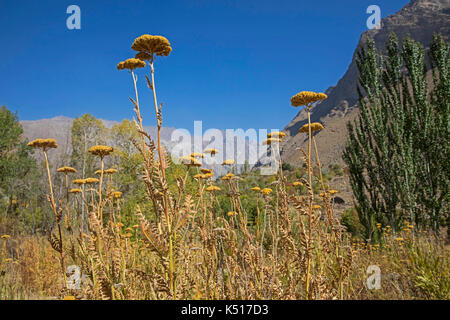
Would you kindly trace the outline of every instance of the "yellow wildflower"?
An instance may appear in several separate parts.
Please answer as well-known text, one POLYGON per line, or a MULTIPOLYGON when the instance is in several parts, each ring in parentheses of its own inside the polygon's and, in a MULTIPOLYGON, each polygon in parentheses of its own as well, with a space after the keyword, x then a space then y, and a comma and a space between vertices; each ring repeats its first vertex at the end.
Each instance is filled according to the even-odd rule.
POLYGON ((78 188, 73 188, 75 189, 72 189, 68 192, 71 193, 81 193, 82 191, 82 190, 78 188))
POLYGON ((295 187, 302 186, 303 186, 303 183, 299 181, 296 181, 291 184, 295 187))
POLYGON ((40 148, 44 150, 51 148, 57 148, 58 146, 55 139, 36 139, 28 143, 28 146, 35 148, 40 148))
POLYGON ((257 192, 261 190, 260 188, 256 186, 256 187, 251 188, 251 190, 256 191, 257 192))
POLYGON ((64 173, 76 173, 77 171, 77 170, 71 167, 65 166, 60 168, 59 169, 58 167, 57 172, 64 173))
POLYGON ((230 211, 226 214, 229 216, 233 216, 237 214, 235 211, 230 211))
POLYGON ((265 145, 271 145, 275 143, 279 143, 283 141, 282 140, 277 138, 270 138, 266 140, 264 140, 262 144, 265 145))
POLYGON ((73 184, 80 185, 86 184, 86 180, 84 179, 76 179, 72 181, 73 184))
POLYGON ((212 170, 210 169, 205 168, 201 168, 200 171, 205 174, 212 173, 212 170))
POLYGON ((210 149, 208 149, 204 150, 204 153, 207 153, 211 155, 212 156, 220 152, 219 151, 219 150, 212 148, 210 149))
POLYGON ((291 98, 291 102, 292 106, 296 107, 300 106, 309 105, 318 101, 323 100, 327 98, 327 95, 322 93, 317 93, 310 91, 303 91, 299 93, 298 93, 291 98))
POLYGON ((281 139, 285 137, 286 135, 286 133, 282 132, 272 132, 267 135, 267 138, 277 138, 281 139))
POLYGON ((233 165, 235 162, 236 161, 232 159, 228 159, 224 161, 223 161, 222 165, 233 165))
POLYGON ((112 174, 117 173, 117 170, 113 168, 108 168, 110 169, 107 169, 103 172, 106 174, 112 174))
POLYGON ((204 158, 204 154, 202 153, 191 153, 190 156, 192 158, 204 158))
MULTIPOLYGON (((324 129, 323 125, 317 122, 313 122, 315 123, 311 123, 311 133, 315 133, 313 132, 318 131, 324 129)), ((299 133, 309 133, 309 126, 310 125, 306 124, 299 129, 299 133)))
POLYGON ((211 192, 220 191, 221 189, 220 187, 211 185, 212 186, 207 186, 209 187, 205 188, 206 191, 211 192))
POLYGON ((62 299, 65 300, 75 300, 77 299, 73 296, 66 296, 62 299))
POLYGON ((265 195, 270 195, 268 194, 272 193, 273 190, 270 188, 263 188, 260 192, 265 195))
POLYGON ((0 237, 2 239, 9 239, 10 237, 10 235, 6 234, 5 234, 0 237))
POLYGON ((98 146, 93 146, 87 151, 94 155, 98 156, 102 158, 105 156, 106 156, 113 152, 114 149, 112 147, 103 145, 96 145, 98 146))
POLYGON ((99 181, 99 179, 95 178, 85 178, 87 179, 83 179, 85 180, 85 184, 91 184, 98 183, 99 181))
POLYGON ((145 34, 135 39, 133 43, 131 48, 136 51, 148 53, 152 58, 154 53, 158 56, 168 56, 172 50, 171 45, 167 38, 161 36, 157 36, 145 34))

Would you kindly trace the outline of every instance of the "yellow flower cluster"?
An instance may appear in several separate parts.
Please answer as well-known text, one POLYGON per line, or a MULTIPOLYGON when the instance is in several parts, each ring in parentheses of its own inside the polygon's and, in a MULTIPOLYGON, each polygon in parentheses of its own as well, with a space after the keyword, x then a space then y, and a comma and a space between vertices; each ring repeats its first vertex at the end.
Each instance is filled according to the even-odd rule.
POLYGON ((212 156, 220 152, 219 151, 219 150, 212 148, 210 149, 208 149, 204 150, 204 153, 207 153, 211 155, 212 156))
POLYGON ((167 38, 161 36, 157 36, 145 34, 135 39, 133 43, 131 48, 136 51, 147 53, 152 57, 154 53, 158 56, 168 56, 172 50, 171 45, 167 38))
POLYGON ((181 163, 189 167, 190 166, 194 166, 198 167, 202 166, 202 163, 195 158, 188 156, 183 156, 185 157, 181 157, 180 162, 181 160, 181 163))
POLYGON ((298 93, 291 98, 291 102, 292 106, 296 107, 301 106, 306 106, 321 100, 327 99, 327 95, 323 93, 317 93, 310 91, 303 91, 299 93, 298 93))
POLYGON ((260 191, 261 189, 260 188, 256 186, 256 187, 251 188, 251 190, 255 191, 256 192, 260 191))
POLYGON ((286 135, 286 133, 282 132, 272 132, 267 135, 267 138, 278 138, 283 139, 286 135))
POLYGON ((220 187, 211 185, 212 186, 207 186, 209 187, 205 188, 206 191, 211 192, 220 191, 221 189, 220 187))
MULTIPOLYGON (((313 122, 315 123, 311 123, 311 133, 315 133, 313 132, 318 131, 324 129, 323 125, 317 122, 313 122)), ((299 129, 299 133, 309 133, 309 124, 305 124, 299 129)))
POLYGON ((271 145, 275 143, 275 144, 277 143, 281 143, 282 141, 281 139, 277 138, 270 138, 268 139, 262 142, 264 143, 261 144, 266 145, 271 145))
POLYGON ((2 239, 9 239, 10 237, 10 235, 6 234, 5 234, 0 237, 2 239))
POLYGON ((72 189, 68 192, 71 193, 81 193, 82 191, 82 190, 78 188, 73 188, 75 189, 72 189))
POLYGON ((84 179, 76 179, 72 181, 73 184, 80 185, 86 184, 86 180, 84 179))
POLYGON ((303 183, 299 181, 296 181, 291 184, 295 187, 303 186, 303 183))
POLYGON ((232 216, 234 216, 238 214, 234 211, 230 211, 226 214, 231 217, 232 216))
POLYGON ((99 179, 95 178, 86 178, 85 180, 84 178, 85 184, 94 184, 99 182, 99 179))
POLYGON ((123 193, 119 191, 115 191, 113 192, 112 193, 112 197, 116 199, 117 199, 121 198, 122 194, 123 193))
POLYGON ((41 148, 44 150, 48 149, 49 148, 57 148, 58 146, 55 139, 36 139, 28 143, 28 146, 35 148, 41 148))
POLYGON ((233 165, 235 162, 236 161, 232 159, 228 159, 224 161, 223 161, 222 165, 233 165))
POLYGON ((202 153, 191 153, 190 156, 192 158, 204 158, 204 154, 202 153))
POLYGON ((268 195, 272 193, 272 189, 270 188, 263 188, 260 192, 265 195, 268 195))
POLYGON ((133 70, 137 68, 144 68, 146 64, 145 63, 145 62, 139 59, 134 58, 130 58, 117 64, 117 69, 120 70, 128 69, 132 71, 133 70))
POLYGON ((105 156, 106 156, 113 152, 114 149, 112 147, 103 145, 95 145, 97 146, 93 146, 87 151, 94 155, 98 156, 102 158, 105 156))
POLYGON ((138 52, 135 56, 135 58, 143 61, 149 60, 153 57, 151 55, 145 52, 138 52))
POLYGON ((77 171, 77 170, 71 167, 65 166, 60 168, 59 169, 58 167, 57 172, 62 173, 76 173, 77 171))

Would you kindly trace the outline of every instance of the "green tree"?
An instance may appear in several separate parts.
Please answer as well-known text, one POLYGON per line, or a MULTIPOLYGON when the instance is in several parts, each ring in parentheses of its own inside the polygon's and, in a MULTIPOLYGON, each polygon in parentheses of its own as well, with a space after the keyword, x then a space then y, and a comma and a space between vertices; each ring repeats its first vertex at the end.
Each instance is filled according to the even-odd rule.
POLYGON ((14 114, 3 105, 0 109, 0 197, 7 201, 7 212, 12 213, 18 205, 24 202, 30 196, 29 189, 27 182, 28 177, 32 176, 36 171, 36 162, 31 156, 32 149, 27 146, 27 142, 22 138, 23 129, 18 120, 17 114, 14 114))
POLYGON ((72 126, 72 145, 73 149, 72 153, 71 162, 72 166, 78 169, 81 176, 84 177, 92 176, 98 168, 98 160, 87 151, 91 146, 106 143, 107 131, 101 120, 97 119, 89 114, 84 114, 84 115, 75 119, 72 126))
POLYGON ((425 51, 420 44, 409 37, 404 38, 401 47, 395 34, 391 34, 386 46, 385 55, 378 53, 373 40, 369 38, 358 54, 359 83, 358 90, 360 106, 360 116, 352 123, 348 124, 348 142, 343 154, 343 158, 349 168, 352 187, 359 219, 365 229, 366 239, 376 239, 378 235, 375 223, 390 224, 395 231, 400 229, 405 218, 420 227, 430 227, 437 233, 448 217, 449 173, 449 126, 450 82, 448 56, 449 45, 439 36, 434 36, 428 53, 429 63, 427 64, 425 51), (427 79, 427 70, 430 66, 432 70, 431 85, 427 79))

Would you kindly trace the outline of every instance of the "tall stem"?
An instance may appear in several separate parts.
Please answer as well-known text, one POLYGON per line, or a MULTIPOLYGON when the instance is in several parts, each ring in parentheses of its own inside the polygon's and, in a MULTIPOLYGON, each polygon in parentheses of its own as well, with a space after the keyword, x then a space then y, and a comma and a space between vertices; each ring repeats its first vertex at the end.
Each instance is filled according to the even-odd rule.
MULTIPOLYGON (((176 299, 176 290, 174 280, 174 275, 175 263, 173 255, 173 246, 172 223, 169 215, 168 208, 167 191, 164 187, 163 192, 163 203, 164 213, 166 218, 169 236, 169 272, 170 288, 174 299, 176 299)), ((157 120, 157 143, 159 162, 161 173, 162 179, 165 186, 165 163, 163 163, 162 151, 161 144, 161 137, 162 121, 158 106, 156 94, 156 87, 154 73, 154 68, 153 61, 151 61, 150 64, 151 69, 152 87, 156 116, 157 120)))
POLYGON ((45 149, 43 151, 45 158, 47 173, 50 191, 51 204, 55 217, 57 223, 59 239, 60 247, 59 245, 60 260, 64 281, 65 288, 67 283, 66 278, 66 271, 65 267, 63 249, 62 234, 60 224, 60 219, 58 216, 54 199, 52 182, 49 167, 49 163, 47 153, 45 149))
POLYGON ((310 106, 306 106, 308 117, 308 127, 309 131, 308 138, 308 161, 307 165, 308 169, 309 189, 310 194, 309 197, 309 201, 308 224, 308 237, 307 260, 307 264, 306 285, 306 299, 309 299, 310 271, 311 273, 311 248, 312 226, 312 212, 313 196, 312 183, 311 160, 311 136, 312 132, 311 127, 310 110, 310 106))

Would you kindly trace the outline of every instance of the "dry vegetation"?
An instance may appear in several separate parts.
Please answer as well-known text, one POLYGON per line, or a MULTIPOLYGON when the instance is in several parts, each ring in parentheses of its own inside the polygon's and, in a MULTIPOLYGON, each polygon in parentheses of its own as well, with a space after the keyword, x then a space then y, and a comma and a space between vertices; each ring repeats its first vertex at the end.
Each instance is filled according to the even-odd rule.
MULTIPOLYGON (((156 94, 154 61, 157 56, 167 56, 171 51, 170 43, 164 37, 144 35, 134 41, 132 48, 139 52, 135 58, 119 63, 118 69, 129 70, 136 96, 132 99, 136 116, 135 124, 140 137, 133 142, 143 158, 142 177, 150 206, 137 204, 135 212, 139 224, 127 225, 121 211, 122 195, 114 181, 114 170, 105 170, 104 161, 114 149, 107 146, 94 146, 88 151, 98 157, 99 178, 83 178, 69 183, 73 168, 61 168, 58 174, 65 174, 67 197, 55 200, 47 155, 58 144, 50 139, 34 140, 30 145, 41 150, 45 155, 49 190, 48 201, 55 217, 55 226, 47 238, 4 234, 0 238, 0 299, 297 299, 450 299, 449 251, 443 240, 409 225, 401 233, 394 234, 388 227, 384 227, 382 241, 376 244, 355 241, 342 227, 330 200, 337 194, 323 179, 320 162, 316 144, 312 136, 313 131, 324 129, 318 124, 310 123, 300 130, 309 137, 309 149, 297 151, 307 166, 307 178, 288 182, 281 165, 271 186, 251 185, 263 207, 252 222, 242 202, 240 188, 247 182, 231 171, 235 161, 225 161, 224 166, 230 169, 219 186, 214 182, 212 172, 201 168, 202 157, 214 156, 215 150, 205 150, 205 154, 193 154, 183 159, 183 163, 191 169, 170 185, 165 174, 173 163, 161 144, 162 113, 156 94), (153 93, 158 132, 157 140, 153 141, 143 130, 135 69, 150 66, 150 77, 146 77, 148 87, 153 93), (377 264, 381 270, 381 289, 368 291, 366 268, 377 264), (220 212, 215 205, 219 193, 227 194, 232 211, 220 212), (287 185, 307 187, 306 195, 288 194, 287 185), (186 190, 187 179, 196 179, 198 187, 194 192, 186 190), (82 279, 80 289, 73 289, 71 280, 82 279), (313 182, 320 182, 320 191, 313 191, 313 182), (82 212, 87 214, 86 222, 82 212)), ((306 106, 308 112, 318 100, 326 99, 326 95, 302 91, 291 99, 292 106, 306 106)), ((275 150, 284 133, 272 133, 265 143, 275 150)))

